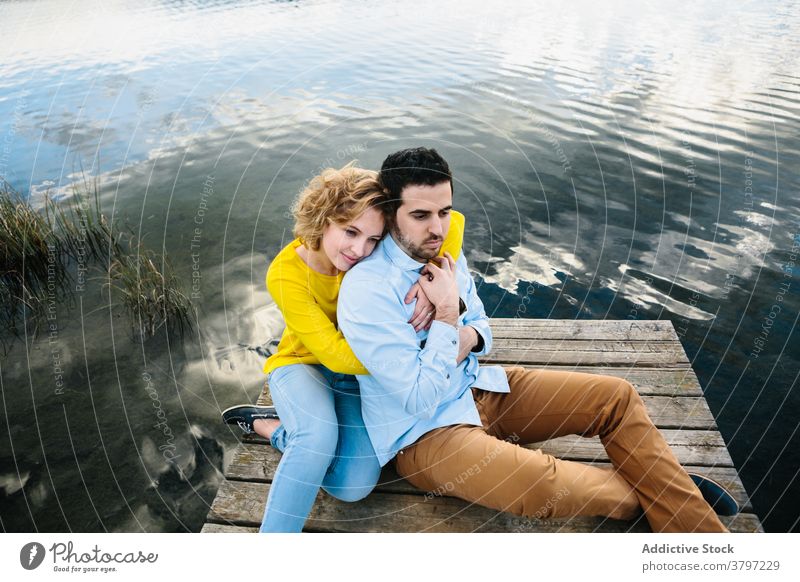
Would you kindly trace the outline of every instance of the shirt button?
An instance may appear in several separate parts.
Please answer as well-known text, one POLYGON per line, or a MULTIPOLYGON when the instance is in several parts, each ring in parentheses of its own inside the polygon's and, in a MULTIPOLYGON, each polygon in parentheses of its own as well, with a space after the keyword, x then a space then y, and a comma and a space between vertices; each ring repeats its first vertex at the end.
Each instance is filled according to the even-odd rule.
POLYGON ((450 375, 448 374, 446 374, 446 379, 450 379, 450 375))
POLYGON ((457 341, 453 340, 452 343, 454 345, 458 344, 457 343, 457 341))

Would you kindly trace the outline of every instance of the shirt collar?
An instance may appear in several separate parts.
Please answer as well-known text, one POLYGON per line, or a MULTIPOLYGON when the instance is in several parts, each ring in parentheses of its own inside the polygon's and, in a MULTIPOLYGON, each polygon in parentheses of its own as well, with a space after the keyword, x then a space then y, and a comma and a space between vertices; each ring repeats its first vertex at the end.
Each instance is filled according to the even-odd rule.
POLYGON ((384 252, 389 260, 397 267, 403 270, 410 271, 419 271, 426 264, 417 262, 408 255, 396 242, 390 233, 385 236, 383 243, 384 252))

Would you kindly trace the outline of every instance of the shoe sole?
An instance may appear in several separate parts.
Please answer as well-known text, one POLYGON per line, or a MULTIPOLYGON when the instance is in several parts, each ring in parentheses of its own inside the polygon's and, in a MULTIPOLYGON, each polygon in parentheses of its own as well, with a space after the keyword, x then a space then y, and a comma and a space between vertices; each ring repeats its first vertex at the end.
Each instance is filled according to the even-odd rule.
POLYGON ((740 511, 740 506, 728 489, 713 479, 706 476, 693 473, 688 474, 705 499, 718 515, 727 516, 732 516, 737 515, 740 511), (714 503, 709 502, 706 498, 707 495, 714 498, 714 503), (708 489, 704 494, 703 490, 704 486, 708 489), (711 489, 712 485, 716 490, 711 489))
MULTIPOLYGON (((231 412, 260 405, 236 405, 226 409, 221 412, 221 415, 224 419, 224 416, 231 412)), ((271 419, 280 419, 276 411, 274 416, 269 416, 264 418, 271 419)), ((268 408, 274 409, 274 406, 268 408)))
POLYGON ((235 410, 253 406, 254 405, 236 405, 223 410, 221 414, 224 416, 230 412, 235 410))

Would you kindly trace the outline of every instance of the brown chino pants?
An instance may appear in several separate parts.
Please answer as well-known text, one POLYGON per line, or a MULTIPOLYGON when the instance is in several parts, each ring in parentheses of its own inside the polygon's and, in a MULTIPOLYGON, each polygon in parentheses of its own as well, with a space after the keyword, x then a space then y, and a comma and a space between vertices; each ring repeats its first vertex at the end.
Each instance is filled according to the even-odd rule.
POLYGON ((455 425, 432 430, 397 455, 396 467, 399 474, 423 490, 456 496, 470 502, 522 516, 542 518, 585 515, 632 519, 643 511, 652 529, 659 532, 722 532, 727 531, 678 462, 668 445, 649 417, 640 396, 629 382, 616 377, 574 372, 513 367, 506 369, 511 393, 494 393, 473 388, 473 394, 484 426, 455 425), (604 468, 558 459, 539 450, 526 449, 518 445, 538 442, 569 434, 577 434, 587 437, 599 436, 614 468, 604 468))

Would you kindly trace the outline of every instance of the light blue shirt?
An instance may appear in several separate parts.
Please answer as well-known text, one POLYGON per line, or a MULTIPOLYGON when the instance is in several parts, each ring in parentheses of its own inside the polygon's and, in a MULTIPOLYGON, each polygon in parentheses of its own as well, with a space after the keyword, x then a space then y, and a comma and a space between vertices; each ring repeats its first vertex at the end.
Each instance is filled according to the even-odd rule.
POLYGON ((338 299, 337 316, 340 328, 352 350, 371 375, 357 375, 361 392, 363 418, 380 464, 385 465, 401 449, 416 442, 423 434, 440 427, 458 424, 481 425, 470 387, 475 386, 487 391, 510 392, 505 372, 501 366, 479 366, 477 356, 488 353, 493 342, 488 320, 462 253, 455 265, 459 292, 468 310, 459 317, 459 325, 473 326, 483 339, 482 351, 472 353, 457 366, 459 333, 455 327, 435 320, 429 331, 416 332, 408 322, 414 310, 414 303, 405 304, 404 299, 409 289, 419 278, 419 271, 424 265, 409 257, 390 236, 386 236, 370 256, 353 267, 343 279, 338 299))

